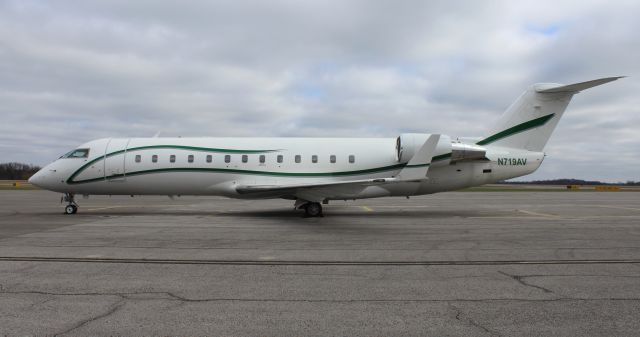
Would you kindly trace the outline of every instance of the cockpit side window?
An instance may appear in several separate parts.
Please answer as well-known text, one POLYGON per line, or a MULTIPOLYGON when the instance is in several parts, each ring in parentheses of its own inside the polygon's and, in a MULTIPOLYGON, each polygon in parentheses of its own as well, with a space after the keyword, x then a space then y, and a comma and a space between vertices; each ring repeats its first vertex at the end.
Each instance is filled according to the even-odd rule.
POLYGON ((76 149, 74 150, 69 152, 61 157, 62 158, 88 158, 89 153, 89 149, 76 149))

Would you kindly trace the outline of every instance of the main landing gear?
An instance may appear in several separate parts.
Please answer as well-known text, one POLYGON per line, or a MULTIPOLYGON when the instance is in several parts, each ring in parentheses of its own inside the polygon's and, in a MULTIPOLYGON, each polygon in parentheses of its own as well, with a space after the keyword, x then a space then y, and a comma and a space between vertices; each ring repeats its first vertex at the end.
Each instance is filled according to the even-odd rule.
POLYGON ((306 205, 305 210, 305 215, 311 217, 317 217, 322 216, 322 207, 320 203, 316 202, 310 202, 306 205))
POLYGON ((295 205, 294 204, 295 209, 303 209, 305 212, 305 216, 308 217, 322 217, 322 206, 321 204, 317 202, 313 202, 300 199, 297 199, 295 205))
POLYGON ((74 199, 74 194, 70 193, 65 193, 61 199, 61 202, 67 202, 67 206, 65 206, 64 213, 67 214, 73 214, 77 213, 78 207, 78 206, 74 199))

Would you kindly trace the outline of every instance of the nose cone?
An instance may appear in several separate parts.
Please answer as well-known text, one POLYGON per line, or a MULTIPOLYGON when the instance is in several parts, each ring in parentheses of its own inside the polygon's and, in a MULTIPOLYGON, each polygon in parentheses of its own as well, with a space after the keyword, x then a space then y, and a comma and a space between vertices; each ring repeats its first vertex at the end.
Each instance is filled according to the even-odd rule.
POLYGON ((33 176, 28 179, 28 182, 40 188, 48 190, 53 191, 59 192, 64 190, 64 181, 65 171, 61 171, 61 164, 57 161, 46 166, 34 174, 33 176))
POLYGON ((39 187, 43 188, 45 186, 43 186, 45 179, 45 175, 44 169, 41 169, 28 179, 28 182, 33 185, 39 187))

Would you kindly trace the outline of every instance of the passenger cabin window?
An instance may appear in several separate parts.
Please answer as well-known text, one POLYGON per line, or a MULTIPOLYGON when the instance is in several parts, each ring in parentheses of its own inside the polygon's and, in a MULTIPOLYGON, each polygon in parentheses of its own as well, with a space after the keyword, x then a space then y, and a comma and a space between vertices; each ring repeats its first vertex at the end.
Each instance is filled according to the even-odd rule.
POLYGON ((136 163, 140 163, 141 161, 141 155, 136 155, 135 157, 135 161, 136 163))
POLYGON ((225 155, 225 160, 224 158, 225 163, 230 163, 231 159, 231 156, 229 155, 225 155))
POLYGON ((355 155, 349 155, 349 163, 355 163, 355 155))
POLYGON ((316 155, 312 155, 312 163, 317 163, 318 161, 318 156, 316 155))
POLYGON ((207 155, 206 157, 206 161, 207 163, 211 163, 212 161, 212 155, 207 155))
POLYGON ((336 155, 330 155, 330 163, 336 163, 336 155))
POLYGON ((300 163, 301 161, 301 155, 295 155, 295 163, 300 163))
POLYGON ((175 163, 176 159, 176 156, 174 155, 170 155, 170 161, 171 163, 175 163))
POLYGON ((90 149, 76 149, 74 150, 69 152, 60 157, 61 158, 88 158, 89 150, 90 149))
POLYGON ((247 163, 248 161, 248 155, 242 155, 242 161, 243 163, 247 163))
POLYGON ((194 155, 188 155, 188 161, 189 163, 193 163, 194 161, 194 155))
POLYGON ((278 163, 282 163, 283 161, 283 155, 277 155, 277 161, 278 163))
POLYGON ((259 158, 259 163, 264 164, 266 160, 266 156, 264 155, 260 155, 259 158))
POLYGON ((158 159, 158 156, 156 155, 152 155, 152 161, 153 163, 157 163, 158 159))

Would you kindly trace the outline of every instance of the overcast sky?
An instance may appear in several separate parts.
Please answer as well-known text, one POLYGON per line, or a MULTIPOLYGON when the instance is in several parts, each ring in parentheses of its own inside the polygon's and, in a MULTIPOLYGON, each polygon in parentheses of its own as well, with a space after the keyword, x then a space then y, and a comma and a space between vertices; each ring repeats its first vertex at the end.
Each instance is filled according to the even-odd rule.
POLYGON ((524 179, 576 178, 612 181, 640 180, 640 1, 632 1, 424 1, 174 1, 0 1, 0 162, 16 161, 43 165, 88 140, 105 137, 149 137, 162 130, 162 136, 260 136, 395 137, 402 132, 442 133, 457 136, 484 136, 490 126, 528 85, 537 82, 569 83, 622 74, 629 77, 576 95, 546 148, 548 155, 540 170, 524 179))

